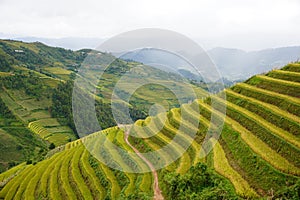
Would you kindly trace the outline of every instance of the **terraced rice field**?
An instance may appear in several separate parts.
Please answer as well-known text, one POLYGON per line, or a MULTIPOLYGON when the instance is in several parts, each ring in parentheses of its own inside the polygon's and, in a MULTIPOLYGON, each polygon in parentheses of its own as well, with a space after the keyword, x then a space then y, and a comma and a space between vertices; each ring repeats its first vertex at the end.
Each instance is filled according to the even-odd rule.
MULTIPOLYGON (((30 199, 46 198, 57 199, 75 199, 79 198, 88 199, 94 199, 115 198, 136 193, 151 193, 151 180, 152 178, 148 173, 144 174, 137 174, 125 173, 111 169, 97 161, 92 157, 80 141, 77 141, 63 150, 35 165, 20 165, 0 175, 3 182, 17 172, 16 178, 14 178, 7 183, 0 193, 0 198, 11 199, 22 199, 26 197, 30 197, 30 199)), ((114 156, 117 154, 109 154, 114 156)))
MULTIPOLYGON (((242 83, 224 91, 227 97, 225 102, 218 94, 202 100, 196 100, 190 104, 185 104, 178 108, 173 109, 166 114, 162 113, 156 116, 137 121, 133 127, 131 132, 145 138, 129 137, 129 142, 141 152, 152 152, 160 149, 164 146, 169 145, 166 151, 160 152, 157 158, 147 157, 155 165, 162 165, 169 163, 165 168, 167 171, 185 174, 189 168, 199 162, 205 162, 218 173, 230 181, 239 195, 243 198, 266 198, 271 196, 273 191, 277 191, 290 184, 294 183, 300 179, 300 101, 296 92, 300 91, 297 77, 300 75, 300 65, 292 64, 291 66, 249 79, 246 83, 242 83), (221 111, 223 105, 227 106, 225 122, 219 140, 214 139, 216 124, 210 121, 212 115, 216 116, 216 121, 221 120, 224 115, 221 111), (206 152, 202 145, 208 130, 212 130, 209 142, 214 147, 212 152, 206 152), (211 100, 215 100, 212 108, 211 100), (206 154, 210 155, 205 157, 199 157, 206 154), (195 137, 190 133, 196 132, 195 137), (175 159, 175 163, 170 161, 175 159)), ((113 165, 126 171, 133 169, 146 169, 147 165, 138 157, 130 157, 112 146, 112 143, 129 152, 133 152, 132 148, 124 142, 124 131, 117 127, 112 127, 101 132, 95 133, 83 139, 83 143, 79 140, 67 144, 45 160, 34 165, 20 165, 0 175, 0 179, 3 187, 0 192, 0 198, 13 199, 21 199, 25 197, 65 199, 67 198, 98 199, 110 198, 115 199, 129 198, 131 194, 144 194, 153 195, 153 178, 150 172, 137 174, 115 170, 97 161, 85 148, 84 143, 93 146, 92 152, 102 151, 99 156, 113 165), (105 135, 108 140, 97 140, 99 134, 105 135)), ((40 125, 35 130, 42 136, 57 129, 40 125)), ((55 125, 55 121, 51 120, 43 123, 55 125)), ((17 108, 18 104, 10 106, 17 108)), ((44 119, 36 122, 42 123, 44 119)), ((36 123, 32 123, 33 128, 36 123)))
MULTIPOLYGON (((294 91, 298 91, 299 85, 294 77, 298 77, 300 74, 293 66, 293 72, 291 73, 284 71, 276 71, 277 74, 292 75, 292 78, 280 77, 276 78, 270 73, 265 76, 257 76, 245 83, 239 84, 225 91, 227 96, 227 102, 217 97, 212 97, 217 101, 213 111, 209 99, 202 101, 196 101, 189 105, 182 105, 180 110, 173 109, 168 116, 168 120, 175 126, 170 128, 170 123, 166 122, 164 127, 154 138, 150 138, 145 140, 150 149, 154 150, 168 142, 166 138, 160 137, 161 133, 170 140, 175 136, 170 133, 176 132, 176 122, 178 125, 180 121, 180 111, 190 113, 190 122, 187 127, 190 129, 199 128, 200 135, 207 130, 208 127, 214 125, 208 123, 213 112, 221 117, 222 114, 218 112, 218 107, 223 104, 227 105, 227 114, 220 141, 214 150, 213 162, 213 166, 217 172, 230 180, 240 195, 247 198, 268 195, 271 190, 283 188, 289 182, 294 182, 299 179, 300 171, 299 163, 300 157, 299 135, 300 125, 300 101, 294 91), (193 124, 193 119, 199 118, 200 126, 196 128, 193 124), (192 111, 200 108, 201 115, 192 111), (219 161, 223 159, 227 159, 221 165, 219 161), (289 88, 288 92, 286 89, 287 85, 289 88)), ((185 153, 176 164, 174 167, 167 169, 179 172, 180 166, 189 165, 185 153)), ((188 151, 188 156, 193 159, 193 154, 188 151)), ((162 158, 167 159, 169 155, 162 155, 162 158)), ((201 144, 201 140, 197 140, 197 145, 201 144)), ((195 148, 197 153, 199 156, 199 148, 195 148)))
POLYGON ((57 146, 64 144, 71 140, 75 140, 76 138, 72 130, 67 126, 63 126, 59 123, 57 119, 52 118, 48 110, 47 110, 51 103, 50 99, 44 98, 41 100, 37 100, 27 95, 26 95, 24 91, 14 90, 4 90, 0 95, 3 100, 9 108, 21 122, 28 126, 29 129, 33 132, 40 135, 44 139, 50 142, 55 144, 57 146))
POLYGON ((44 70, 48 73, 49 73, 53 76, 60 79, 64 80, 68 80, 69 79, 69 75, 73 72, 72 71, 59 67, 49 67, 42 69, 44 70))

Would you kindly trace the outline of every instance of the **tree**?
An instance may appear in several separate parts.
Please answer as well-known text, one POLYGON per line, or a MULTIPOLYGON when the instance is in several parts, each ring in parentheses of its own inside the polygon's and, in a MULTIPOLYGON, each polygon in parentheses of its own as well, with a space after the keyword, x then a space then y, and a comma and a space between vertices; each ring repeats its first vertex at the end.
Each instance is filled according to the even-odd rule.
POLYGON ((3 55, 0 55, 0 71, 8 72, 9 71, 12 69, 9 63, 3 55))
POLYGON ((55 144, 53 143, 52 142, 49 146, 49 148, 50 150, 55 148, 55 144))

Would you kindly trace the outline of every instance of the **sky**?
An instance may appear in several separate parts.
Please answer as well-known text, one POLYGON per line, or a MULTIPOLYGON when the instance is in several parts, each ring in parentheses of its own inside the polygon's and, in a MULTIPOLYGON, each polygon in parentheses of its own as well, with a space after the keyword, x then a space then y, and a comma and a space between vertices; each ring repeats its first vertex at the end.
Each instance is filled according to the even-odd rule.
POLYGON ((246 50, 255 50, 287 46, 293 46, 300 45, 300 0, 184 0, 179 1, 175 0, 83 0, 75 0, 0 0, 0 36, 19 37, 29 36, 34 37, 57 38, 65 37, 98 38, 108 38, 123 32, 141 28, 159 28, 172 30, 183 34, 191 38, 196 41, 205 48, 220 47, 238 48, 246 50))

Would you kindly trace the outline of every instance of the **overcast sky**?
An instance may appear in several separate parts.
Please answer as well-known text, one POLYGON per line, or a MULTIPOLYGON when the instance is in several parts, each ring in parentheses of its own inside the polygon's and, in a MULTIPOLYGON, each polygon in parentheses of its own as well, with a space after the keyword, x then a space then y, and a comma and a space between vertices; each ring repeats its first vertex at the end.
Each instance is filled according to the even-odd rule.
POLYGON ((9 35, 24 36, 46 37, 50 38, 71 37, 87 37, 106 38, 127 31, 140 28, 161 28, 168 29, 179 32, 195 40, 201 45, 207 48, 218 46, 237 48, 241 48, 247 50, 251 50, 275 47, 300 45, 300 0, 186 0, 182 1, 170 0, 79 0, 50 0, 46 1, 42 0, 0 0, 0 33, 9 35))

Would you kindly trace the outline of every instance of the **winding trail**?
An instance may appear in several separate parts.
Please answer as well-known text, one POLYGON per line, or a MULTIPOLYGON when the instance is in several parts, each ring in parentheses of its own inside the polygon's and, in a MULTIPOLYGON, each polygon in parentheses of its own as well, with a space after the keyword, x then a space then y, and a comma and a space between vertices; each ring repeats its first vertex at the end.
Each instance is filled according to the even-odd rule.
POLYGON ((154 200, 163 200, 164 198, 159 187, 158 176, 157 172, 155 168, 151 162, 146 158, 143 155, 143 154, 138 151, 135 147, 131 145, 129 141, 128 142, 129 132, 130 130, 132 125, 128 125, 118 124, 119 129, 120 128, 123 127, 124 129, 124 139, 125 141, 134 151, 148 166, 151 170, 154 178, 153 185, 154 196, 153 197, 154 200))

